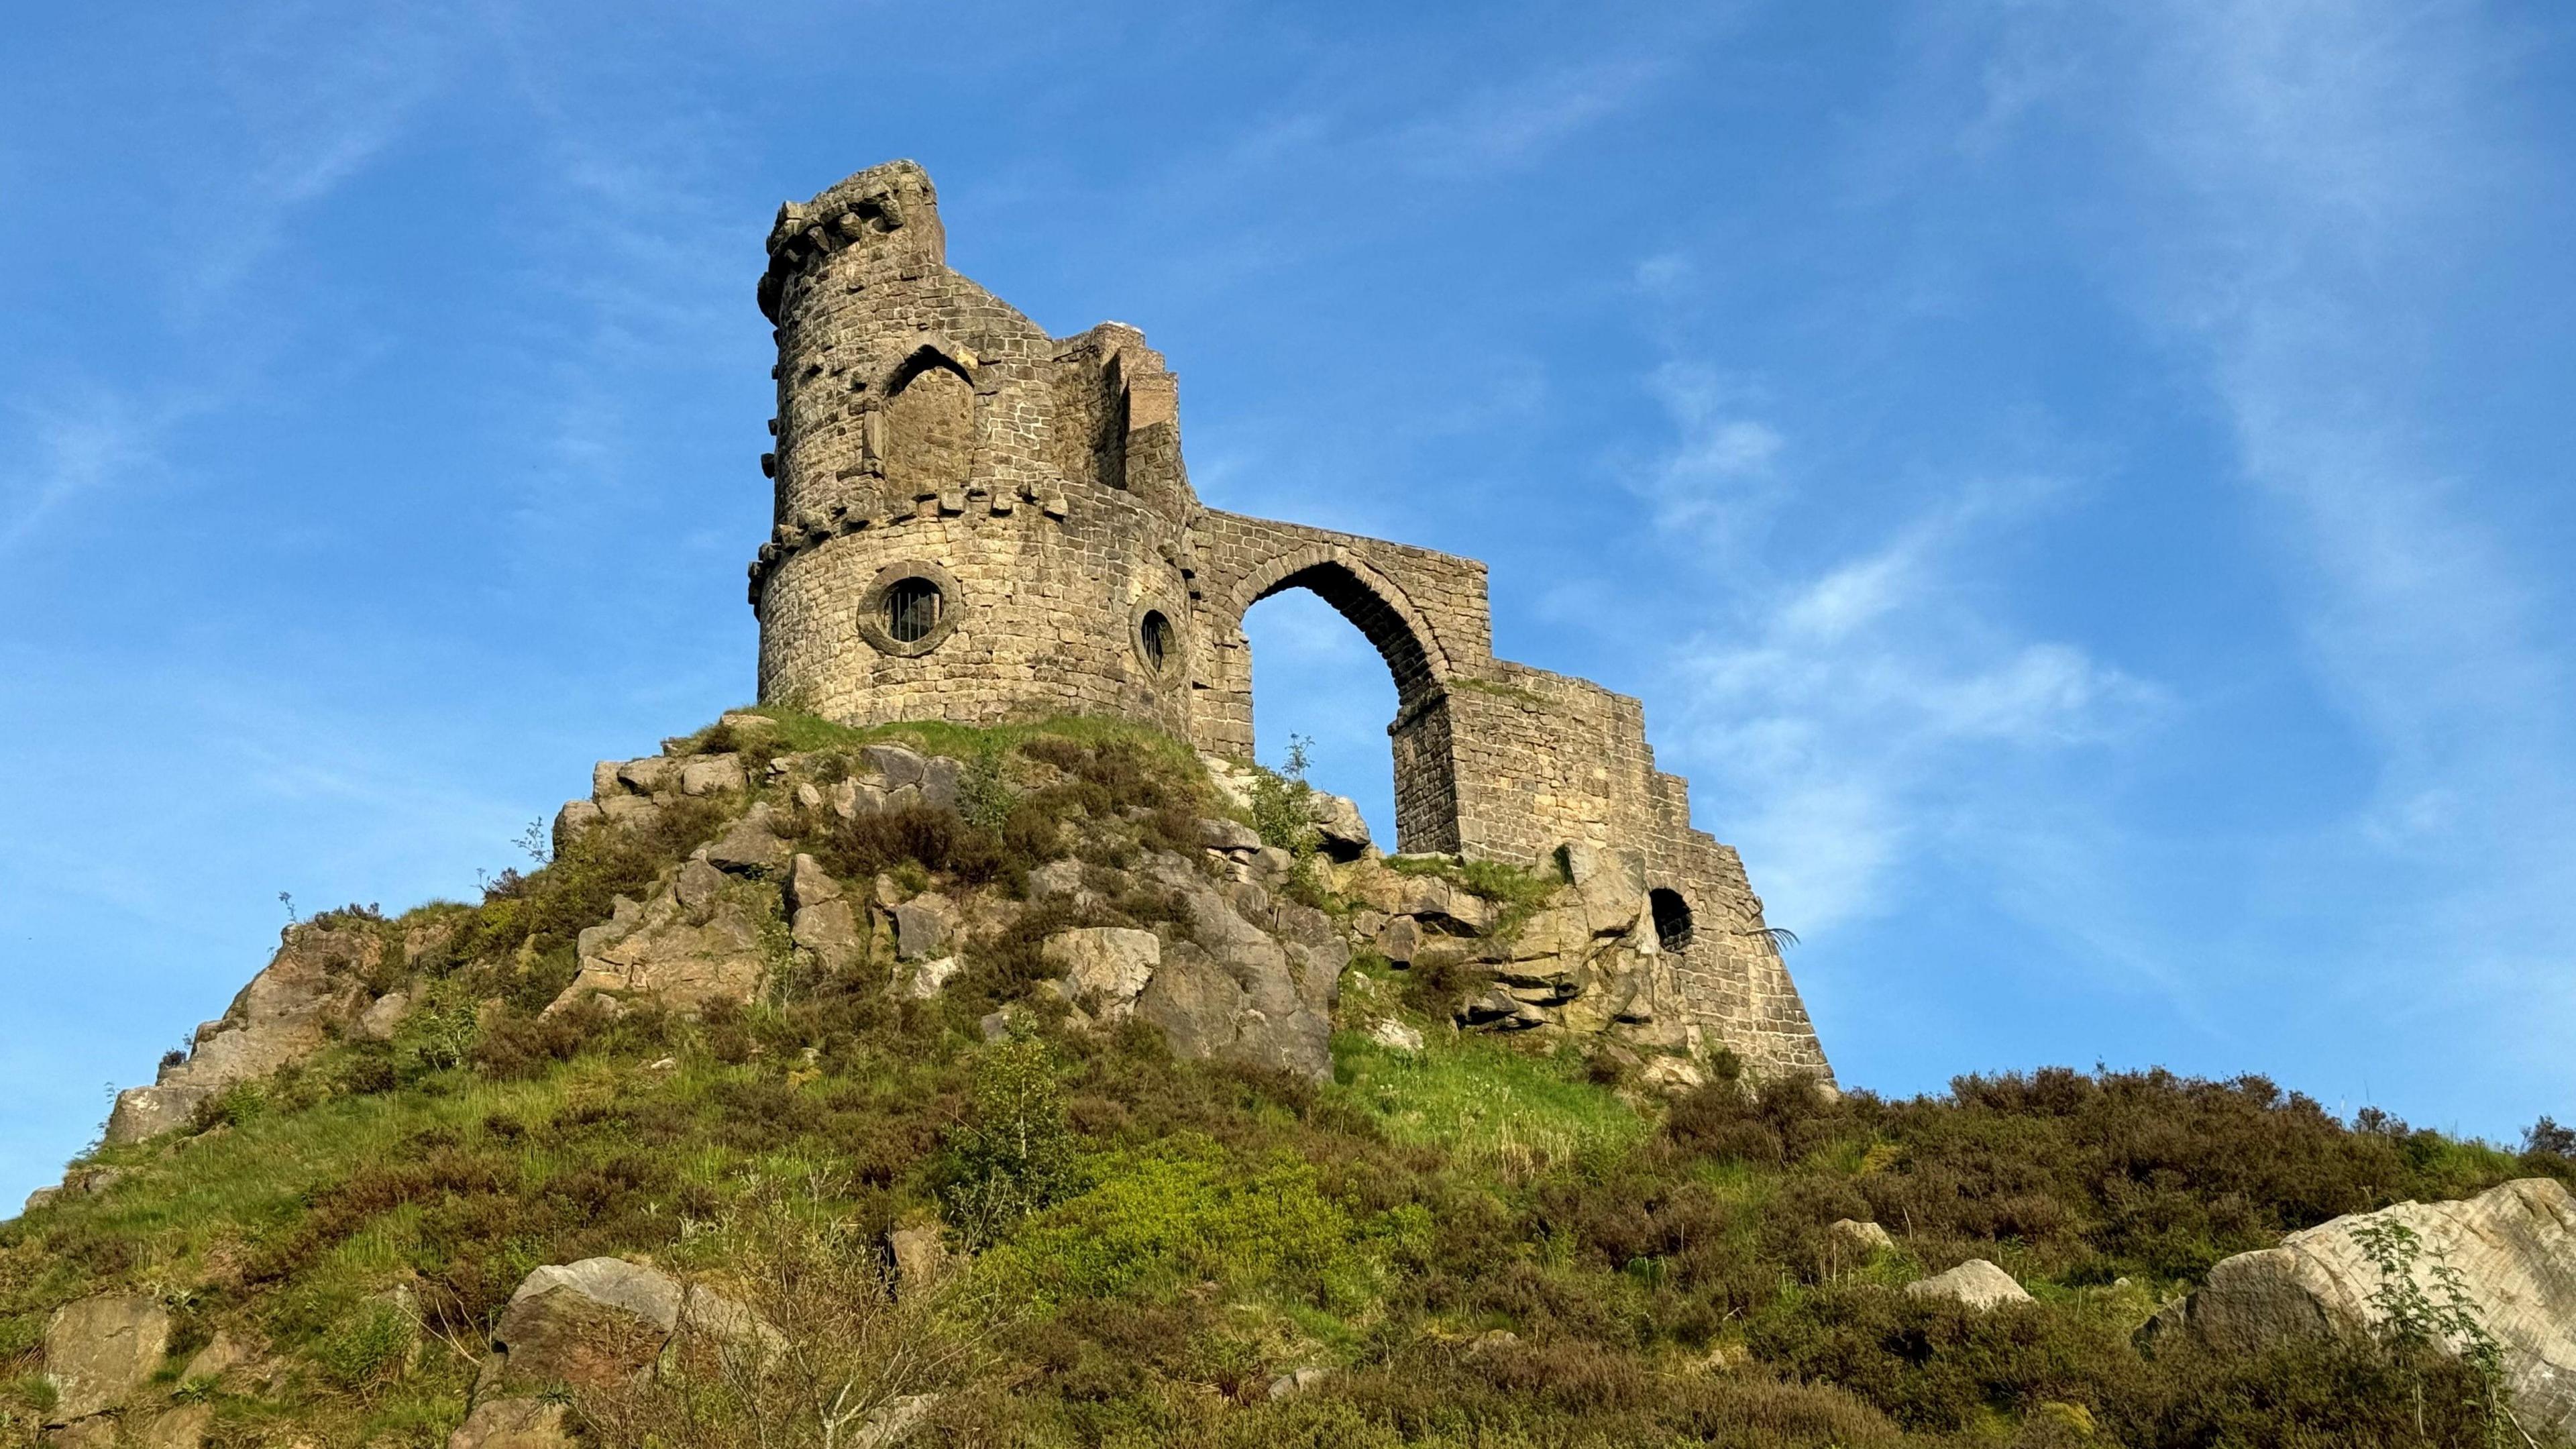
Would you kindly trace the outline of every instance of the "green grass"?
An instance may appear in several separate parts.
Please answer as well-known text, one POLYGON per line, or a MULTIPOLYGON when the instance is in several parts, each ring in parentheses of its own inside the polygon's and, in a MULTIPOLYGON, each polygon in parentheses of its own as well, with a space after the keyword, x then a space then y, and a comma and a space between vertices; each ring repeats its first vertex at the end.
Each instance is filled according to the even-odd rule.
MULTIPOLYGON (((846 726, 778 705, 756 705, 740 711, 773 720, 779 727, 778 737, 786 752, 803 753, 847 749, 870 743, 899 743, 927 753, 968 761, 991 749, 1007 750, 1038 737, 1058 738, 1089 746, 1116 743, 1139 745, 1166 765, 1196 779, 1203 771, 1193 750, 1177 737, 1151 726, 1112 717, 1068 715, 980 728, 937 721, 913 721, 863 727, 846 726)), ((706 730, 690 738, 703 739, 706 730)))
POLYGON ((1531 1053, 1507 1043, 1435 1029, 1426 1033, 1426 1048, 1417 1054, 1394 1050, 1353 1031, 1334 1036, 1335 1096, 1361 1112, 1395 1142, 1442 1146, 1470 1159, 1521 1166, 1567 1162, 1629 1148, 1651 1133, 1654 1122, 1612 1090, 1585 1081, 1581 1063, 1531 1053))

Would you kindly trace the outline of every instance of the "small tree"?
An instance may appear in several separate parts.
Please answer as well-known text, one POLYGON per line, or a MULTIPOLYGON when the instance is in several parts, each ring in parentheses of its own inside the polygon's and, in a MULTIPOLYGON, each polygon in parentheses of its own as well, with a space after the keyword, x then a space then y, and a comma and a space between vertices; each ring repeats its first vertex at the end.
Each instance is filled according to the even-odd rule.
POLYGON ((1060 1199, 1072 1189, 1074 1147, 1051 1057, 1043 1041, 1022 1032, 988 1048, 977 1065, 969 1117, 948 1133, 945 1180, 939 1194, 945 1215, 971 1248, 990 1244, 1022 1218, 1060 1199))
POLYGON ((2380 1276, 2369 1300, 2381 1315, 2377 1331, 2410 1376, 2417 1432, 2425 1434, 2423 1355, 2447 1350, 2453 1352, 2476 1374, 2480 1397, 2471 1405, 2480 1413, 2491 1449, 2506 1445, 2511 1416, 2506 1401, 2502 1347, 2486 1327, 2459 1271, 2435 1253, 2429 1288, 2417 1279, 2415 1266, 2425 1250, 2420 1235, 2400 1221, 2386 1218, 2363 1222, 2352 1235, 2380 1276))

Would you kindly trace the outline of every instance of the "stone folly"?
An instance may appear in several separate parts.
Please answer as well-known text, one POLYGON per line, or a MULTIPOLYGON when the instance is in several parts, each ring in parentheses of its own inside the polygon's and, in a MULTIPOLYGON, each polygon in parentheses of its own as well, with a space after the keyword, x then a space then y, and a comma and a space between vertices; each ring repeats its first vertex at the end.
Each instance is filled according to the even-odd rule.
POLYGON ((1399 694, 1393 741, 1399 849, 1532 865, 1575 843, 1633 859, 1652 891, 1657 923, 1697 1025, 1761 1068, 1824 1072, 1824 1058, 1735 852, 1690 825, 1686 781, 1656 769, 1638 700, 1493 656, 1484 566, 1420 548, 1207 509, 1189 485, 1180 445, 1176 378, 1136 328, 1111 322, 1059 339, 948 266, 934 187, 920 166, 901 160, 864 171, 777 215, 758 296, 778 343, 776 445, 761 461, 775 483, 775 528, 750 568, 749 600, 760 622, 760 697, 856 726, 926 718, 977 724, 1072 713, 1116 715, 1158 724, 1214 755, 1247 758, 1253 750, 1251 664, 1241 622, 1251 605, 1286 588, 1310 589, 1351 620, 1382 654, 1399 694))

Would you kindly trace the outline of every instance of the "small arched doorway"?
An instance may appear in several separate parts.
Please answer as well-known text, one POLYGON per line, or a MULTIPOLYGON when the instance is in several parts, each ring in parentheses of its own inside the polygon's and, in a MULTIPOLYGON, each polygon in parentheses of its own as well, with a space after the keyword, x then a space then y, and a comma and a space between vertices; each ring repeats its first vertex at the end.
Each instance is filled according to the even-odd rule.
POLYGON ((1695 932, 1695 922, 1688 902, 1680 893, 1669 888, 1658 887, 1649 891, 1649 906, 1659 948, 1666 953, 1680 953, 1690 948, 1695 932))

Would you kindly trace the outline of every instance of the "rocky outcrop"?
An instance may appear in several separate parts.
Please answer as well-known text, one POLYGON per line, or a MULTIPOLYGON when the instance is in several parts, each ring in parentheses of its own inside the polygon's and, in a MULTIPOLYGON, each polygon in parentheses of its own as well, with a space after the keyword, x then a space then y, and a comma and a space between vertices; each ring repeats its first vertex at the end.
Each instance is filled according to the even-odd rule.
POLYGON ((2233 1256, 2212 1267, 2204 1288, 2159 1313, 2143 1332, 2149 1343, 2185 1336, 2224 1353, 2252 1353, 2287 1339, 2373 1332, 2386 1327, 2386 1315, 2376 1300, 2385 1280, 2362 1242, 2370 1228, 2405 1228, 2420 1244, 2412 1272, 2417 1284, 2439 1300, 2434 1267, 2455 1270, 2467 1306, 2503 1350, 2506 1385, 2525 1429, 2562 1435, 2576 1429, 2576 1195, 2552 1179, 2509 1182, 2469 1200, 2426 1204, 2413 1202, 2342 1218, 2285 1237, 2278 1247, 2233 1256))
POLYGON ((2030 1296, 2008 1273, 1986 1259, 1970 1259, 1947 1271, 1906 1285, 1904 1291, 1910 1297, 1955 1301, 1980 1312, 2033 1301, 2030 1296))
POLYGON ((644 904, 618 897, 611 921, 581 931, 577 945, 579 970, 574 980, 547 1010, 552 1013, 594 993, 646 995, 685 1012, 717 1000, 747 1001, 758 991, 770 964, 760 936, 768 906, 760 885, 728 881, 704 860, 694 860, 644 904))
POLYGON ((49 1320, 44 1337, 44 1374, 56 1398, 46 1422, 55 1425, 71 1424, 117 1408, 160 1367, 167 1352, 171 1318, 158 1299, 132 1294, 108 1294, 80 1300, 58 1309, 49 1320))
POLYGON ((388 975, 441 929, 433 922, 401 937, 376 924, 337 914, 289 926, 273 959, 238 995, 222 1017, 199 1027, 186 1057, 163 1066, 154 1084, 120 1092, 105 1135, 109 1144, 139 1141, 187 1125, 200 1105, 227 1087, 267 1075, 322 1048, 334 1034, 367 1018, 378 1004, 378 994, 367 985, 372 976, 388 975))
POLYGON ((1162 943, 1152 932, 1132 928, 1098 927, 1067 930, 1049 937, 1042 945, 1042 960, 1062 973, 1059 985, 1066 998, 1101 1023, 1115 1023, 1132 1014, 1137 997, 1146 988, 1162 961, 1162 943))
POLYGON ((1243 881, 1222 894, 1203 874, 1174 856, 1153 863, 1151 878, 1178 894, 1186 916, 1189 938, 1165 941, 1154 973, 1135 999, 1135 1014, 1161 1029, 1178 1056, 1228 1060, 1319 1080, 1329 1080, 1331 1012, 1350 953, 1337 928, 1322 912, 1291 902, 1275 902, 1261 885, 1243 881))

